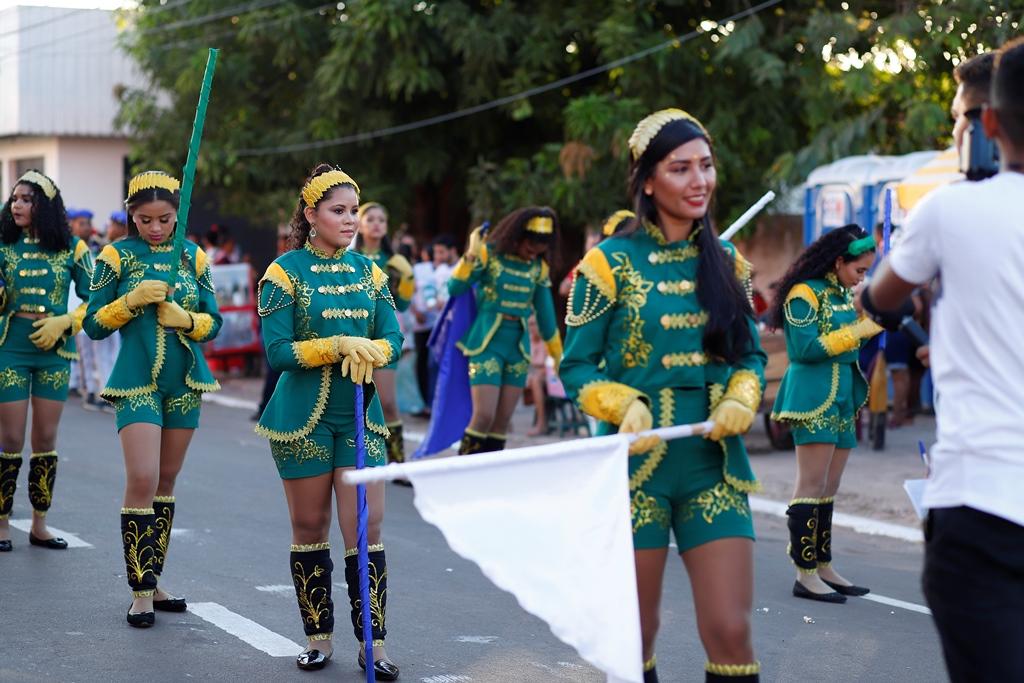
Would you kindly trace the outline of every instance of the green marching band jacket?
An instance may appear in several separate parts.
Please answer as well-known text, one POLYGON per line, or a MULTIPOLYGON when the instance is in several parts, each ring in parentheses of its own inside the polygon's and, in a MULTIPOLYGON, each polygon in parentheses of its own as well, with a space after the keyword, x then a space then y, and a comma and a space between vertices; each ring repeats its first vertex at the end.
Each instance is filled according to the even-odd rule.
MULTIPOLYGON (((611 236, 587 253, 577 268, 565 324, 574 329, 559 374, 568 392, 586 413, 610 425, 620 424, 630 403, 639 397, 651 406, 656 426, 669 426, 658 412, 663 408, 671 420, 671 389, 698 388, 707 390, 710 413, 724 397, 735 398, 757 413, 764 384, 764 369, 767 359, 760 345, 754 318, 749 319, 752 342, 736 365, 728 365, 705 354, 702 339, 707 317, 696 296, 699 248, 691 239, 668 243, 661 230, 647 223, 630 236, 611 236)), ((722 438, 724 479, 742 492, 758 489, 741 436, 722 438)), ((750 265, 731 243, 721 242, 735 264, 735 273, 750 296, 750 265)))
POLYGON ((514 256, 489 253, 486 243, 474 263, 462 257, 453 271, 448 284, 450 296, 457 296, 467 291, 475 284, 479 284, 476 296, 477 315, 469 330, 457 345, 467 357, 473 357, 484 350, 506 317, 516 317, 523 326, 518 348, 526 360, 530 357, 528 317, 535 313, 540 334, 550 355, 558 361, 562 355, 562 342, 555 315, 548 263, 540 257, 529 262, 514 256))
POLYGON ((394 254, 389 257, 382 251, 371 253, 360 252, 383 271, 389 275, 389 289, 392 295, 397 311, 402 312, 407 310, 415 293, 415 280, 412 274, 412 266, 405 257, 400 254, 394 254), (407 276, 401 273, 411 273, 407 276))
POLYGON ((83 303, 71 313, 72 327, 69 334, 56 344, 55 351, 58 356, 70 360, 78 359, 73 336, 81 330, 89 295, 89 282, 92 276, 93 262, 87 244, 77 237, 72 237, 69 249, 56 252, 41 251, 38 239, 23 237, 14 243, 0 245, 0 275, 6 283, 5 293, 0 299, 0 348, 6 340, 10 319, 17 312, 57 315, 68 313, 67 306, 69 284, 73 284, 76 292, 83 303))
MULTIPOLYGON (((389 362, 400 355, 403 341, 385 273, 366 257, 354 251, 338 250, 333 257, 307 243, 304 248, 290 251, 277 258, 268 268, 260 282, 259 305, 265 344, 271 366, 282 372, 278 387, 258 423, 257 433, 273 441, 284 442, 297 441, 310 433, 320 420, 330 396, 332 381, 340 380, 340 373, 331 371, 335 367, 333 335, 364 337, 376 341, 389 362)), ((364 407, 366 429, 385 439, 388 435, 379 398, 374 393, 369 405, 364 407)))
POLYGON ((119 329, 121 336, 121 348, 108 382, 100 396, 109 401, 152 393, 157 390, 157 379, 163 366, 167 343, 180 343, 191 353, 192 363, 184 381, 189 388, 197 392, 215 391, 221 388, 208 367, 199 344, 215 338, 222 324, 206 254, 195 244, 186 240, 179 264, 171 264, 173 248, 170 243, 151 245, 137 235, 106 245, 97 257, 84 329, 92 339, 103 339, 119 329), (157 322, 157 305, 146 305, 139 311, 128 308, 125 295, 143 280, 166 280, 172 268, 177 268, 174 299, 193 319, 193 331, 168 334, 157 322))
POLYGON ((857 321, 859 316, 854 307, 852 290, 840 285, 834 274, 829 273, 825 278, 798 283, 787 293, 784 308, 785 319, 784 328, 789 364, 779 389, 771 418, 777 421, 805 423, 821 418, 836 401, 840 380, 840 365, 847 364, 853 365, 853 404, 857 410, 867 401, 868 385, 858 365, 858 352, 862 343, 845 328, 857 321))

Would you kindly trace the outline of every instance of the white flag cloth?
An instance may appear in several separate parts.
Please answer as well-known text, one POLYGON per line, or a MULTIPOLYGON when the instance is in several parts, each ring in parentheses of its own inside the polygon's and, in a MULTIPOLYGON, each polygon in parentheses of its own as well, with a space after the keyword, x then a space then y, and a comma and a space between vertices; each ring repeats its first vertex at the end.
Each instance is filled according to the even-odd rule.
POLYGON ((476 563, 487 577, 499 587, 512 593, 524 609, 547 622, 555 636, 575 649, 582 658, 607 674, 608 681, 616 683, 642 683, 642 651, 633 549, 628 480, 628 441, 619 435, 433 461, 434 467, 409 467, 406 474, 414 485, 415 505, 425 520, 438 527, 455 553, 476 563))

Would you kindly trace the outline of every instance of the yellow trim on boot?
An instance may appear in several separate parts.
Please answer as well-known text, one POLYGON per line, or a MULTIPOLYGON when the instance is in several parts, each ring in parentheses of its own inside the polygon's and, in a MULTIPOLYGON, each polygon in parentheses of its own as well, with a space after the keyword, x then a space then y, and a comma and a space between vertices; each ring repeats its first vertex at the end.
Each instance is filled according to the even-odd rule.
POLYGON ((816 498, 793 498, 789 503, 789 507, 798 504, 810 504, 815 505, 820 504, 821 500, 816 498))
POLYGON ((174 494, 169 496, 154 496, 153 500, 155 504, 156 503, 175 503, 176 501, 174 494))
POLYGON ((320 633, 314 634, 307 636, 308 640, 313 641, 322 641, 331 640, 333 636, 333 632, 328 633, 320 633))
POLYGON ((132 591, 133 597, 138 598, 152 597, 155 593, 155 589, 147 589, 140 591, 132 591))
POLYGON ((720 664, 709 661, 707 661, 705 665, 706 672, 722 676, 729 676, 734 677, 754 675, 760 673, 760 663, 756 661, 752 663, 744 664, 720 664))
POLYGON ((48 456, 53 456, 55 457, 59 455, 55 449, 50 451, 42 452, 32 452, 29 459, 34 458, 48 456))
POLYGON ((835 499, 835 496, 829 496, 831 497, 822 498, 818 500, 818 504, 823 504, 834 503, 835 499))
MULTIPOLYGON (((368 552, 384 551, 384 545, 385 544, 381 543, 374 544, 368 545, 368 552)), ((349 557, 354 556, 358 554, 358 548, 350 548, 345 550, 344 557, 349 557)))
POLYGON ((153 507, 147 508, 135 508, 121 507, 121 514, 129 514, 140 515, 155 514, 153 507))
POLYGON ((19 452, 12 452, 0 451, 0 459, 20 459, 23 455, 19 452))
MULTIPOLYGON (((385 641, 382 639, 378 639, 380 640, 375 640, 371 641, 372 647, 382 647, 385 645, 385 641)), ((365 647, 365 641, 359 641, 360 647, 365 647)))
POLYGON ((655 654, 648 660, 643 663, 643 671, 645 672, 650 671, 654 669, 657 663, 657 658, 655 654))
POLYGON ((329 542, 323 542, 311 544, 292 544, 290 547, 291 552, 309 552, 323 550, 329 550, 330 546, 329 542))

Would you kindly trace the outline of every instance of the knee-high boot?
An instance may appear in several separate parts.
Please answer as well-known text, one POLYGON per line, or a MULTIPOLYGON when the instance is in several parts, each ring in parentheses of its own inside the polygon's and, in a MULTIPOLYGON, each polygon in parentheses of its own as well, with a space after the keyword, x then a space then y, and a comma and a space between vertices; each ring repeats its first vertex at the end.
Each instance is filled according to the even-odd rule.
POLYGON ((719 664, 708 661, 705 667, 706 672, 705 679, 706 683, 759 683, 760 664, 756 662, 745 664, 719 664))
POLYGON ((121 508, 121 531, 127 579, 135 598, 153 596, 157 584, 156 575, 154 570, 157 529, 155 525, 155 516, 153 508, 121 508))
POLYGON ((485 446, 482 450, 491 452, 504 450, 506 444, 507 436, 504 434, 498 434, 492 433, 487 435, 485 446))
POLYGON ((23 460, 20 453, 0 452, 0 519, 6 519, 11 515, 18 477, 23 460))
POLYGON ((487 435, 468 428, 464 432, 458 453, 461 455, 482 452, 485 448, 487 440, 487 435))
MULTIPOLYGON (((383 544, 375 544, 368 547, 368 567, 370 602, 370 618, 373 646, 383 646, 387 633, 386 624, 386 611, 388 592, 387 584, 388 580, 386 557, 383 544)), ((351 609, 351 615, 355 636, 363 644, 362 601, 359 588, 358 549, 348 549, 346 553, 346 567, 345 571, 351 609)), ((382 658, 373 662, 376 678, 382 681, 396 681, 400 673, 398 667, 388 659, 382 658)), ((365 669, 365 650, 361 647, 359 657, 359 665, 365 669)))
POLYGON ((48 451, 49 452, 32 453, 29 462, 30 467, 29 474, 29 499, 36 514, 44 517, 52 504, 58 458, 57 451, 48 451))
POLYGON ((153 504, 155 519, 156 535, 154 547, 154 573, 158 582, 163 571, 168 551, 175 509, 175 496, 155 496, 153 504))
POLYGON ((652 656, 649 660, 645 661, 643 665, 643 683, 659 683, 656 667, 656 656, 652 656))
POLYGON ((334 620, 334 610, 332 598, 332 582, 333 563, 331 559, 329 542, 307 545, 292 545, 290 555, 290 570, 305 634, 311 640, 330 640, 333 634, 334 620))
POLYGON ((809 574, 815 573, 817 568, 817 553, 816 549, 819 507, 818 499, 801 498, 792 500, 787 510, 788 524, 790 539, 787 551, 791 560, 801 572, 809 574))
POLYGON ((387 460, 390 463, 400 463, 405 462, 405 452, 403 430, 403 426, 401 420, 396 422, 387 424, 389 435, 386 440, 387 460))
POLYGON ((831 549, 831 543, 832 519, 834 507, 834 496, 820 499, 818 507, 818 521, 816 545, 816 557, 817 567, 828 567, 831 563, 832 558, 831 549))

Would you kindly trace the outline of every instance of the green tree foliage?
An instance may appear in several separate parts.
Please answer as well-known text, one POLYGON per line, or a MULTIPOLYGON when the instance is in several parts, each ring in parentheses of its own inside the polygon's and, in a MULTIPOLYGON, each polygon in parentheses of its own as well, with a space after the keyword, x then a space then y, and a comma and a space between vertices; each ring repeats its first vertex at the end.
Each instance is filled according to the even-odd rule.
POLYGON ((598 223, 611 211, 625 206, 626 139, 638 119, 656 108, 679 105, 701 118, 714 136, 719 163, 718 218, 733 219, 768 188, 798 184, 814 166, 855 152, 901 153, 949 144, 948 106, 955 88, 950 71, 957 61, 1021 33, 1024 0, 992 4, 984 0, 853 2, 788 0, 746 19, 718 24, 715 20, 750 7, 748 1, 671 0, 636 2, 489 0, 354 0, 323 5, 314 0, 212 0, 144 2, 126 15, 125 43, 153 83, 150 89, 124 92, 120 121, 135 138, 139 166, 177 168, 182 164, 208 45, 222 48, 200 163, 200 182, 216 191, 228 209, 276 221, 292 208, 305 172, 321 159, 340 165, 360 181, 366 198, 387 203, 395 217, 427 230, 464 228, 466 219, 492 218, 527 202, 553 205, 571 229, 598 223), (698 34, 649 56, 569 85, 428 128, 312 150, 250 152, 359 134, 442 115, 553 82, 694 31, 698 34))

